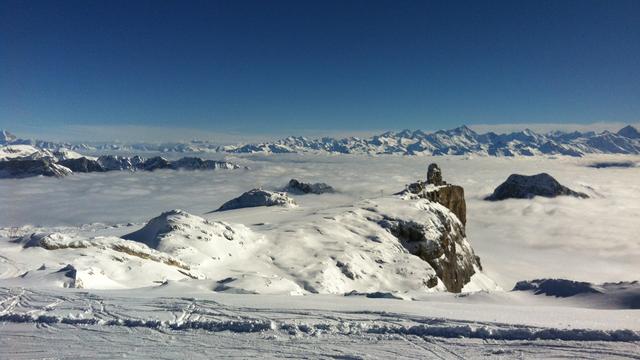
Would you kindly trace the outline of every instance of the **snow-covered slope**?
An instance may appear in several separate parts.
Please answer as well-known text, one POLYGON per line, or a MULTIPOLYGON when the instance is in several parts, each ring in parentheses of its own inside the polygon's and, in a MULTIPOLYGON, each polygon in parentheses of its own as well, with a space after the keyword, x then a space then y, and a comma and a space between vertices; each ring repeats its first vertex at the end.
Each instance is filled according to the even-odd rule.
MULTIPOLYGON (((365 200, 348 207, 328 208, 320 212, 305 212, 276 226, 258 224, 251 227, 215 220, 216 213, 209 214, 207 219, 178 210, 168 211, 151 220, 139 230, 119 237, 107 236, 86 237, 79 234, 27 234, 10 243, 3 243, 3 253, 10 254, 13 263, 20 264, 0 284, 27 286, 36 277, 41 287, 50 278, 49 286, 71 285, 60 281, 59 270, 69 264, 75 269, 72 283, 87 288, 108 288, 150 286, 168 280, 202 279, 211 290, 234 292, 303 294, 308 293, 389 292, 407 296, 411 294, 445 290, 460 291, 465 284, 474 289, 492 289, 497 287, 482 274, 478 260, 465 237, 464 227, 455 215, 443 206, 425 199, 406 200, 396 196, 371 200, 365 200)), ((232 210, 236 212, 261 211, 267 216, 269 208, 232 210)), ((282 210, 294 213, 304 209, 290 208, 282 210)))
POLYGON ((37 176, 51 176, 60 177, 68 175, 74 172, 97 172, 130 170, 152 171, 160 169, 187 170, 198 170, 239 169, 239 166, 231 162, 214 160, 206 160, 196 157, 186 157, 173 161, 157 156, 146 159, 137 155, 131 157, 115 155, 103 155, 97 158, 83 155, 71 150, 61 148, 53 151, 38 148, 28 145, 7 145, 0 148, 0 177, 17 178, 37 176))

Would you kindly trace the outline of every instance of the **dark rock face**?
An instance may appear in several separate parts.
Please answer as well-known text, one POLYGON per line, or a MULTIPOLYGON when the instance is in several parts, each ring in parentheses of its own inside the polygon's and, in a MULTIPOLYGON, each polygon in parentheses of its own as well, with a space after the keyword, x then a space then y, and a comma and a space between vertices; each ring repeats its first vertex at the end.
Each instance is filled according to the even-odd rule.
POLYGON ((631 139, 640 139, 640 133, 637 129, 630 125, 629 125, 617 131, 617 134, 631 139))
POLYGON ((196 157, 184 157, 171 163, 171 168, 175 169, 190 170, 204 170, 227 169, 236 169, 241 168, 237 165, 226 161, 205 160, 196 157))
POLYGON ((322 183, 304 183, 299 181, 295 179, 291 179, 288 184, 283 191, 300 194, 307 194, 311 193, 313 194, 334 193, 335 189, 329 185, 322 183))
POLYGON ((146 160, 140 165, 139 169, 149 171, 153 171, 159 169, 168 169, 172 168, 171 163, 166 159, 162 157, 158 156, 156 157, 150 158, 146 160))
POLYGON ((68 175, 72 173, 68 168, 57 164, 46 158, 40 158, 42 159, 12 160, 0 161, 0 178, 19 178, 37 176, 60 177, 68 175))
POLYGON ((479 257, 474 254, 473 250, 467 241, 465 232, 466 216, 466 204, 463 187, 455 185, 448 184, 443 180, 441 171, 437 164, 431 164, 428 169, 427 180, 409 184, 405 190, 398 194, 414 198, 423 198, 440 204, 447 208, 450 212, 434 207, 429 210, 436 213, 442 225, 424 224, 398 219, 386 219, 381 222, 382 226, 389 229, 401 242, 409 252, 421 258, 434 268, 437 276, 445 285, 449 292, 460 292, 469 281, 476 271, 482 269, 479 257), (432 226, 437 226, 437 231, 442 235, 436 241, 428 236, 432 226))
MULTIPOLYGON (((443 224, 443 229, 438 229, 442 235, 436 241, 428 236, 431 224, 425 224, 399 219, 387 218, 380 222, 381 226, 387 229, 400 240, 403 246, 411 253, 419 257, 430 265, 436 272, 437 277, 443 282, 449 292, 459 293, 475 273, 477 269, 482 270, 479 260, 466 240, 464 225, 454 220, 450 213, 445 213, 440 210, 434 210, 443 224)), ((432 282, 432 286, 438 284, 432 282)))
POLYGON ((448 184, 443 180, 441 171, 437 164, 433 163, 428 167, 427 182, 420 181, 407 185, 407 189, 399 194, 409 193, 421 198, 427 199, 431 201, 437 202, 446 207, 453 212, 464 225, 466 224, 466 202, 464 196, 464 189, 460 186, 448 184))
POLYGON ((432 184, 437 186, 442 185, 443 185, 442 174, 440 169, 436 163, 431 163, 428 168, 427 179, 427 184, 432 184))
POLYGON ((595 288, 593 284, 586 282, 580 282, 563 279, 538 279, 530 281, 518 281, 512 291, 531 291, 536 295, 544 294, 548 296, 563 297, 570 297, 578 294, 593 293, 599 293, 599 291, 595 288))
POLYGON ((582 198, 589 198, 586 194, 574 191, 560 184, 551 175, 544 173, 530 176, 515 174, 510 175, 506 181, 497 187, 491 195, 485 198, 485 200, 494 201, 512 198, 525 199, 529 199, 538 196, 548 197, 565 196, 572 196, 582 198))
POLYGON ((135 170, 136 165, 142 162, 140 157, 136 157, 132 158, 110 155, 103 155, 98 158, 97 161, 106 171, 133 170, 135 170))
POLYGON ((249 207, 268 206, 272 206, 295 207, 296 205, 293 199, 289 198, 286 193, 268 191, 260 189, 254 189, 242 194, 242 195, 223 204, 217 211, 223 211, 249 207))
POLYGON ((596 162, 589 165, 587 166, 589 167, 601 169, 599 168, 630 168, 638 166, 635 162, 631 161, 606 161, 604 162, 596 162))
POLYGON ((82 157, 83 158, 68 159, 60 161, 57 163, 68 168, 74 172, 80 172, 84 173, 91 172, 102 172, 106 171, 100 164, 98 161, 89 159, 82 157))
POLYGON ((464 188, 457 185, 445 185, 433 191, 428 191, 424 193, 424 197, 432 201, 437 202, 446 207, 454 213, 462 223, 464 225, 466 225, 466 202, 464 196, 464 188))

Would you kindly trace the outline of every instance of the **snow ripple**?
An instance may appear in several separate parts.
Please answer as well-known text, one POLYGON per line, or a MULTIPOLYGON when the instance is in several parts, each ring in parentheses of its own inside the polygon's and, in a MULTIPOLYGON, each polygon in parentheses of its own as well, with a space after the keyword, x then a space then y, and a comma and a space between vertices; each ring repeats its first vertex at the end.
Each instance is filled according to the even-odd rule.
POLYGON ((321 323, 311 324, 255 319, 243 319, 228 321, 207 320, 169 321, 118 318, 107 320, 91 318, 86 319, 45 315, 37 315, 21 313, 7 313, 0 316, 0 322, 48 324, 63 324, 85 326, 120 326, 133 328, 138 327, 168 330, 203 330, 213 332, 253 333, 257 332, 278 331, 297 336, 318 336, 323 334, 340 335, 357 335, 366 334, 389 335, 411 335, 423 337, 487 339, 496 340, 554 340, 577 341, 608 341, 619 342, 640 341, 640 333, 632 330, 602 330, 580 329, 539 328, 531 327, 505 327, 481 325, 477 326, 469 325, 423 325, 411 326, 376 324, 369 322, 355 322, 321 323))

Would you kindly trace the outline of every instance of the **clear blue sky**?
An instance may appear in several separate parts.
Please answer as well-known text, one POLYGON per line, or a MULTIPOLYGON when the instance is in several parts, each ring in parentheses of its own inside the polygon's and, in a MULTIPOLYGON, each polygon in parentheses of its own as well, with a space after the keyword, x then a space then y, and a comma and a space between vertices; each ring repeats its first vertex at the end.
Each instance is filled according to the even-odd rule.
POLYGON ((560 122, 585 123, 600 121, 638 122, 640 111, 640 1, 556 1, 472 1, 468 2, 392 1, 85 1, 0 1, 0 127, 9 128, 19 125, 42 127, 79 124, 92 125, 147 125, 293 134, 299 129, 346 130, 417 128, 447 128, 461 124, 560 122))

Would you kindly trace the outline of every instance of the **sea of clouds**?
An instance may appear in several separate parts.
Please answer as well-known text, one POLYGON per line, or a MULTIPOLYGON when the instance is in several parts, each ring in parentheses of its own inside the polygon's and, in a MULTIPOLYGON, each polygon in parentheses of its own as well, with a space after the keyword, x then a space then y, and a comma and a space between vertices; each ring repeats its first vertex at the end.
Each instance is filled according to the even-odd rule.
POLYGON ((235 156, 227 159, 251 168, 247 170, 190 172, 186 171, 120 172, 77 174, 63 178, 0 179, 1 227, 79 225, 97 222, 108 224, 141 223, 169 209, 180 208, 195 214, 202 214, 218 208, 222 203, 252 188, 279 189, 292 178, 312 182, 323 181, 335 187, 342 193, 331 196, 310 195, 298 198, 301 206, 319 207, 353 203, 357 199, 387 195, 402 190, 406 184, 425 177, 427 165, 436 161, 443 170, 445 180, 464 186, 468 205, 467 235, 489 276, 509 290, 517 280, 550 277, 597 282, 627 280, 638 280, 640 251, 640 167, 596 169, 586 166, 595 161, 622 159, 640 161, 640 157, 592 156, 584 158, 543 158, 356 156, 334 155, 289 154, 267 156, 259 155, 235 156), (571 189, 588 193, 592 198, 584 200, 566 197, 552 199, 510 200, 499 202, 487 202, 482 199, 512 173, 533 174, 546 171, 571 189))

